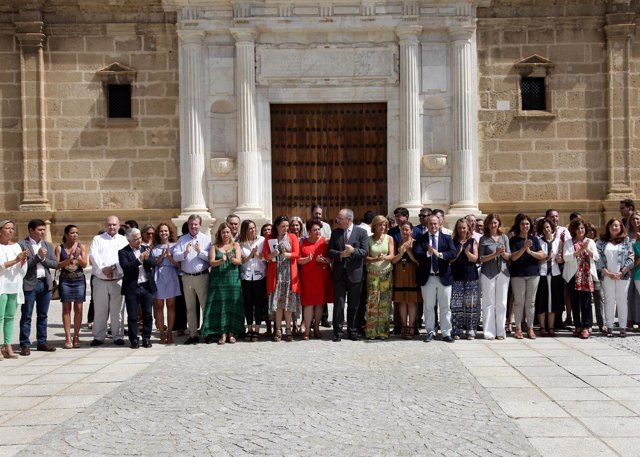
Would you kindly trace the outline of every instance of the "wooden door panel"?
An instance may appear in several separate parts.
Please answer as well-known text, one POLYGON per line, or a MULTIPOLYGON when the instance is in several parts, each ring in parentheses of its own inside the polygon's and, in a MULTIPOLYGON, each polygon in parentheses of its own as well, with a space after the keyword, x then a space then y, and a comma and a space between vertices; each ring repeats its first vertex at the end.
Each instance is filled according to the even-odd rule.
POLYGON ((373 104, 329 104, 271 105, 273 202, 272 213, 274 218, 281 214, 292 216, 297 215, 306 220, 310 215, 312 205, 317 202, 323 206, 325 218, 332 221, 341 207, 351 207, 358 219, 367 210, 386 215, 387 201, 386 151, 387 125, 386 103, 373 104))

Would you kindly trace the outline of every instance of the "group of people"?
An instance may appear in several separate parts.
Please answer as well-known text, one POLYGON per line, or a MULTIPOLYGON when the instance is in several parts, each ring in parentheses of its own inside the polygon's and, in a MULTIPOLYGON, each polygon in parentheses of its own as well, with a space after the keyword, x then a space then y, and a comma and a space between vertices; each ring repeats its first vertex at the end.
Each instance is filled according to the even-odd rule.
POLYGON ((612 337, 616 315, 621 338, 640 317, 635 305, 640 287, 640 216, 631 200, 623 200, 620 208, 622 217, 609 219, 600 238, 594 226, 574 212, 567 227, 560 226, 558 211, 551 209, 535 220, 518 213, 509 232, 504 232, 499 214, 491 213, 479 221, 472 214, 457 220, 452 230, 445 229, 443 210, 420 209, 418 225, 411 224, 407 208, 396 208, 393 218, 366 212, 362 224, 354 224, 354 213, 346 207, 338 212, 334 229, 322 219, 322 208, 316 204, 308 221, 280 216, 259 230, 255 222, 230 215, 218 226, 213 239, 201 231, 202 218, 191 214, 177 241, 169 224, 145 225, 141 231, 135 223, 122 225, 116 216, 107 217, 103 231, 94 237, 89 248, 80 242, 77 226, 67 225, 61 244, 55 247, 45 240, 46 223, 38 218, 27 223, 29 235, 18 243, 14 243, 15 222, 8 220, 0 221, 0 324, 4 336, 0 358, 15 358, 11 343, 17 304, 21 304, 19 354, 29 356, 31 349, 31 318, 36 308, 37 351, 56 351, 47 341, 47 314, 53 290, 53 271, 57 271, 65 337, 64 348, 80 348, 79 336, 86 293, 85 268, 91 264, 92 347, 103 345, 109 330, 115 345, 125 345, 124 312, 126 308, 129 347, 150 347, 154 320, 162 343, 173 343, 177 298, 183 299, 189 335, 185 343, 235 343, 238 337, 258 342, 263 321, 273 341, 291 341, 297 333, 304 339, 321 338, 320 324, 327 321, 327 304, 333 303, 333 340, 384 339, 390 337, 390 313, 395 333, 412 340, 418 333, 424 315, 425 343, 434 340, 439 329, 443 342, 475 338, 481 321, 484 339, 503 340, 509 332, 519 339, 539 336, 555 336, 556 329, 572 325, 575 337, 590 338, 594 309, 599 330, 612 337))

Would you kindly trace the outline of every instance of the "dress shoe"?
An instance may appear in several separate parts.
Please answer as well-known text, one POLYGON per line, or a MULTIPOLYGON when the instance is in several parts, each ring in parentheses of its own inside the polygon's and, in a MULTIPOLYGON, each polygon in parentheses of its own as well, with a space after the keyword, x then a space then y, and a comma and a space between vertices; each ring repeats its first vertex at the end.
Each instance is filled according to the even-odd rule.
POLYGON ((143 340, 142 344, 144 348, 150 348, 152 347, 152 343, 148 340, 150 339, 143 339, 143 340))
POLYGON ((125 343, 123 339, 118 339, 114 341, 114 345, 119 346, 124 346, 125 343))
POLYGON ((37 349, 38 351, 51 352, 55 352, 56 350, 56 348, 51 346, 47 343, 42 343, 44 344, 39 344, 37 345, 37 349))
POLYGON ((336 334, 336 336, 335 334, 332 340, 334 342, 340 342, 342 338, 341 335, 336 334))
POLYGON ((104 341, 102 341, 94 339, 90 344, 91 347, 96 347, 104 344, 104 341))
POLYGON ((428 334, 424 337, 423 341, 427 343, 433 341, 434 335, 431 333, 426 333, 428 334))
POLYGON ((190 337, 186 340, 184 344, 187 345, 198 344, 199 342, 199 337, 195 336, 194 337, 190 337))
POLYGON ((349 335, 349 339, 352 341, 358 341, 359 339, 358 335, 357 333, 353 333, 349 335))
POLYGON ((20 355, 23 356, 29 356, 31 353, 29 346, 28 346, 24 345, 26 346, 21 346, 20 355))
POLYGON ((455 340, 452 336, 448 335, 450 336, 445 336, 441 339, 445 342, 449 343, 453 343, 455 340))
POLYGON ((211 344, 215 342, 215 337, 212 335, 207 335, 204 340, 206 344, 211 344))
POLYGON ((130 345, 131 349, 137 349, 139 348, 139 344, 138 340, 134 340, 130 342, 130 345))

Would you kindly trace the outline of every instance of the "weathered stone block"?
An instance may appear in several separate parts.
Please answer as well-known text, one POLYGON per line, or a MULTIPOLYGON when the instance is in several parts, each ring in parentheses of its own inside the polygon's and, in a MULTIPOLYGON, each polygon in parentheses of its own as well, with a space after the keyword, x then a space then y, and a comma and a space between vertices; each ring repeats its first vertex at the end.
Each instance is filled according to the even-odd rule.
POLYGON ((497 153, 490 156, 489 161, 489 170, 519 170, 521 167, 521 155, 518 153, 497 153))
POLYGON ((489 188, 489 195, 492 201, 496 202, 507 201, 522 201, 524 198, 524 190, 522 185, 514 184, 491 184, 489 188))
POLYGON ((88 130, 82 132, 80 136, 80 145, 83 147, 107 147, 109 138, 107 131, 95 130, 88 130))
POLYGON ((531 184, 527 183, 525 186, 525 199, 528 201, 553 200, 557 200, 559 195, 559 190, 557 185, 549 183, 547 184, 531 184))

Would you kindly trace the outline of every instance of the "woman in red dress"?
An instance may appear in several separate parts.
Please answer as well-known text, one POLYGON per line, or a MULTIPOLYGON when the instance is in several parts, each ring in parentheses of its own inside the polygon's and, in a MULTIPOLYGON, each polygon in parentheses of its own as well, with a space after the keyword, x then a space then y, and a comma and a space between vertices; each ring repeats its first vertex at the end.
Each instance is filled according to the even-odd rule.
POLYGON ((297 261, 300 266, 301 302, 303 309, 303 326, 305 330, 303 339, 308 341, 312 319, 314 323, 314 338, 321 338, 319 327, 322 316, 323 305, 332 300, 333 294, 331 278, 331 260, 327 257, 328 251, 327 240, 321 236, 322 226, 320 220, 308 220, 306 225, 308 237, 302 241, 300 249, 300 256, 297 261))

